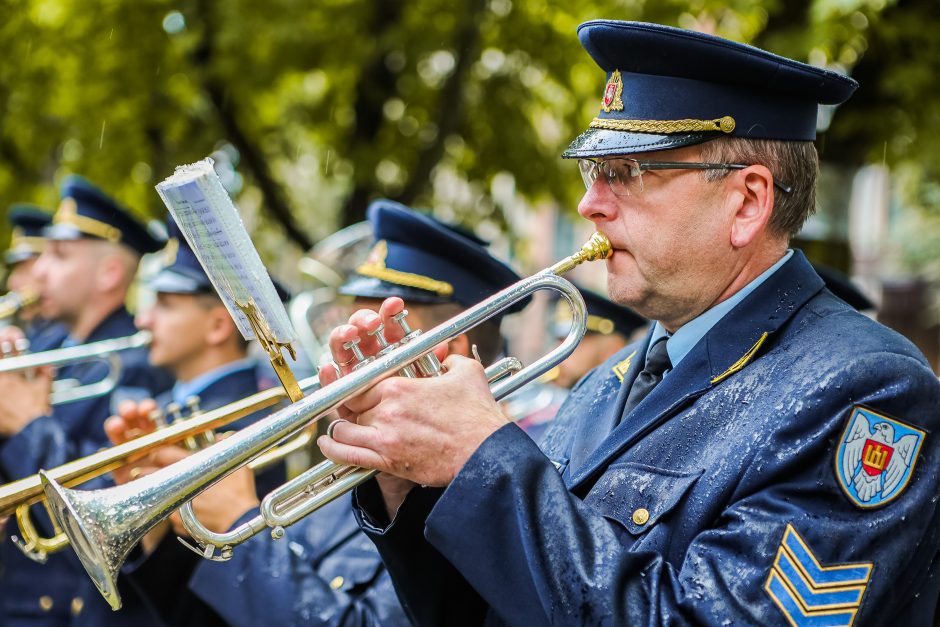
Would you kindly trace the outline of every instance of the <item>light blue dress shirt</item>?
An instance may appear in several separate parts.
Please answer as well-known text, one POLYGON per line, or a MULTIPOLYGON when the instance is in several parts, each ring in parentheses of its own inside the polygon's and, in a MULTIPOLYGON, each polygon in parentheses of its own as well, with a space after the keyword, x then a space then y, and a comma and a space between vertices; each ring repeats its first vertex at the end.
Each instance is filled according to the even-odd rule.
POLYGON ((226 364, 196 377, 188 381, 177 381, 173 387, 171 393, 173 401, 181 405, 185 406, 187 399, 192 396, 198 396, 208 387, 222 378, 233 373, 254 368, 256 364, 253 359, 246 358, 226 364))

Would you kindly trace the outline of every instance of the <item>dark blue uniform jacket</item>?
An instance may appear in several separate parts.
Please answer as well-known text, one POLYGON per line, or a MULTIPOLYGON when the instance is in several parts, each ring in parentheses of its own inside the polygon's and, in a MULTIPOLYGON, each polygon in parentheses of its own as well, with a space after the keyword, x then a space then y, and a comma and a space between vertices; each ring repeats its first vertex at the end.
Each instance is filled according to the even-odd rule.
POLYGON ((620 419, 628 388, 642 367, 647 340, 628 347, 587 376, 570 395, 540 449, 513 424, 502 428, 484 442, 446 490, 414 489, 389 526, 373 481, 357 490, 357 516, 380 550, 408 612, 417 624, 608 625, 708 624, 727 625, 930 625, 938 596, 940 528, 937 503, 940 492, 940 384, 920 353, 907 340, 862 316, 830 293, 800 252, 723 318, 630 414, 620 419), (611 370, 634 355, 622 386, 611 370))
POLYGON ((349 498, 341 498, 289 528, 285 539, 275 540, 267 533, 260 534, 244 545, 229 565, 203 562, 190 583, 191 589, 220 613, 230 625, 250 627, 267 621, 273 624, 324 627, 406 626, 410 624, 397 598, 390 578, 373 544, 360 530, 352 513, 349 498))
MULTIPOLYGON (((119 398, 144 398, 154 396, 169 387, 173 381, 166 372, 148 366, 147 348, 125 350, 119 353, 123 366, 117 387, 112 393, 94 398, 56 406, 51 414, 37 418, 17 434, 0 444, 0 468, 5 480, 16 480, 91 454, 109 444, 102 425, 113 410, 112 402, 119 398)), ((4 617, 4 625, 63 625, 68 623, 74 613, 80 613, 82 603, 76 591, 87 576, 74 554, 68 550, 49 556, 47 564, 39 564, 27 559, 8 539, 0 545, 0 561, 3 571, 0 587, 0 612, 4 617)), ((130 313, 121 306, 109 316, 87 337, 86 343, 132 335, 137 331, 130 313)), ((56 374, 57 379, 75 378, 82 384, 100 380, 109 367, 104 362, 83 362, 61 367, 56 374)), ((34 506, 35 521, 48 532, 52 529, 40 506, 34 506)), ((82 485, 89 489, 106 485, 108 480, 102 478, 82 485)), ((15 520, 7 523, 7 534, 15 534, 15 520)), ((43 345, 47 350, 58 346, 43 345)))

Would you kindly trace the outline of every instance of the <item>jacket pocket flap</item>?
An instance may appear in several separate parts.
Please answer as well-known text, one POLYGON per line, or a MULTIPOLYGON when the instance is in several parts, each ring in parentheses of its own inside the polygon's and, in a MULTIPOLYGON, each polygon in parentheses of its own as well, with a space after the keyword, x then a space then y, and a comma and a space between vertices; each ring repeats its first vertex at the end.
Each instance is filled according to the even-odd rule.
POLYGON ((704 471, 683 472, 658 468, 629 462, 611 465, 586 496, 584 503, 604 516, 621 524, 634 535, 643 534, 676 506, 704 471))

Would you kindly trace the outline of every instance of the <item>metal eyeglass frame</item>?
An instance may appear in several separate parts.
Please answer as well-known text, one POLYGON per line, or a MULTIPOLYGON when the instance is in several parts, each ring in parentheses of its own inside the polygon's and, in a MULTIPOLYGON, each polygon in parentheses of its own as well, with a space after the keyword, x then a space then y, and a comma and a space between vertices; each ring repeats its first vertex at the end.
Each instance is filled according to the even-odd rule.
MULTIPOLYGON (((631 178, 639 178, 640 186, 639 192, 643 192, 642 172, 652 170, 712 170, 729 169, 738 170, 750 167, 750 165, 730 163, 680 162, 641 161, 630 158, 621 157, 604 160, 584 158, 578 160, 579 167, 585 187, 589 189, 598 176, 598 171, 605 170, 605 178, 614 193, 621 196, 626 194, 617 194, 610 182, 618 176, 619 172, 606 165, 612 161, 620 161, 632 163, 629 172, 631 178), (587 168, 584 164, 590 164, 587 168)), ((785 193, 792 193, 792 187, 773 178, 773 185, 785 193)), ((629 188, 626 183, 622 183, 623 188, 629 196, 629 188)))

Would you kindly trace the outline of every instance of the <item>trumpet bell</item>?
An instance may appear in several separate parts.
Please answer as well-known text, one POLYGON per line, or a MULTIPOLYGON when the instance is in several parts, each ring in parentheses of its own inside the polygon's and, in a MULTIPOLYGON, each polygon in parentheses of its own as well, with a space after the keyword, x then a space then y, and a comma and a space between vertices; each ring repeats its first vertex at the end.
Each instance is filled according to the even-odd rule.
POLYGON ((130 539, 125 543, 121 543, 121 539, 129 534, 119 531, 123 517, 117 517, 120 522, 115 521, 114 511, 101 502, 96 491, 79 491, 65 488, 49 478, 43 470, 39 474, 44 488, 49 508, 55 520, 66 533, 76 554, 99 591, 114 610, 121 608, 121 601, 117 586, 117 571, 127 554, 140 537, 130 539), (110 565, 119 565, 112 571, 110 565))

